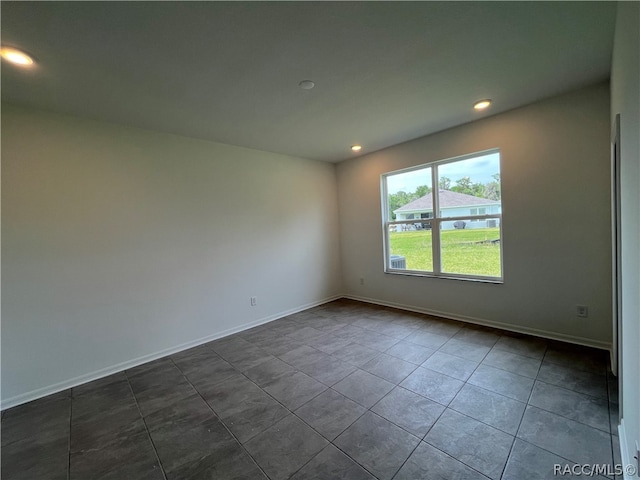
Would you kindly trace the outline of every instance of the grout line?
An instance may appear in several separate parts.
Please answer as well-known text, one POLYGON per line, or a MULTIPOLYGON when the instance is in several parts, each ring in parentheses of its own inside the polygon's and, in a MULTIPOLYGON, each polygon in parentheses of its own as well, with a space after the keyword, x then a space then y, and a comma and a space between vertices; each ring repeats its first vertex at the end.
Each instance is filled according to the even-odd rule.
MULTIPOLYGON (((171 360, 174 365, 181 373, 185 379, 191 386, 197 394, 207 406, 241 448, 248 456, 268 480, 270 478, 264 470, 246 448, 244 445, 230 429, 222 418, 207 401, 175 362, 171 357, 171 360)), ((235 369, 240 374, 253 383, 255 383, 230 363, 226 361, 223 357, 212 349, 212 351, 235 369)), ((254 438, 281 421, 284 417, 275 422, 271 425, 247 440, 247 442, 254 438)), ((229 379, 225 379, 217 383, 222 383, 229 379)), ((284 408, 288 410, 284 405, 280 404, 284 408)), ((265 393, 269 395, 268 393, 261 389, 265 393)), ((256 384, 259 389, 260 387, 256 384)))
POLYGON ((129 374, 125 370, 124 372, 127 380, 127 384, 132 394, 137 408, 141 418, 145 427, 145 431, 148 439, 151 445, 153 450, 162 474, 164 479, 167 480, 167 478, 165 470, 161 460, 159 457, 156 446, 150 433, 145 419, 141 411, 138 400, 130 382, 129 374))

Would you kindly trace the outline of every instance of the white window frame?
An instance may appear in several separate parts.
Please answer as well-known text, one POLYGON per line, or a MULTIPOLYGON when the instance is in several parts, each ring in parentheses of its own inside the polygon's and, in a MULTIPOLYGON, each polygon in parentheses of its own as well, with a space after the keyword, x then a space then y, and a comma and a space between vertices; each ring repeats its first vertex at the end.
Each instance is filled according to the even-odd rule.
MULTIPOLYGON (((408 168, 385 173, 380 176, 382 204, 382 218, 384 261, 384 273, 394 274, 485 282, 492 283, 504 283, 504 267, 502 217, 502 213, 494 213, 488 214, 451 217, 443 217, 439 207, 439 184, 438 167, 442 165, 461 161, 494 153, 501 154, 499 148, 491 149, 451 158, 427 163, 408 168), (431 223, 433 271, 401 269, 391 268, 389 234, 392 228, 396 231, 403 231, 403 225, 412 225, 416 223, 416 219, 408 220, 391 220, 391 212, 389 208, 387 185, 387 177, 403 173, 419 170, 431 167, 432 190, 432 212, 439 212, 428 219, 420 219, 425 223, 431 223), (500 235, 500 277, 458 273, 442 272, 440 246, 440 228, 442 222, 469 221, 489 220, 497 218, 500 235)), ((502 170, 502 156, 500 155, 500 170, 502 170)), ((503 208, 501 199, 501 212, 503 208)))

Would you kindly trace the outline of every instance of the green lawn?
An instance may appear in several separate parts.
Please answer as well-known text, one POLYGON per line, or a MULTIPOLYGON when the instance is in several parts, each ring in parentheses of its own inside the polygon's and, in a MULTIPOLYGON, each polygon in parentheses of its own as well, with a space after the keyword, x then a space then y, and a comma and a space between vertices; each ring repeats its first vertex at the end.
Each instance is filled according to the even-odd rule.
MULTIPOLYGON (((472 274, 497 277, 501 276, 500 259, 500 242, 491 243, 490 240, 496 240, 500 238, 500 228, 486 228, 484 229, 445 230, 441 233, 441 253, 442 271, 448 273, 472 274)), ((390 250, 392 255, 403 255, 406 259, 406 267, 410 270, 418 270, 433 271, 432 250, 432 233, 430 229, 404 232, 390 232, 390 250)))

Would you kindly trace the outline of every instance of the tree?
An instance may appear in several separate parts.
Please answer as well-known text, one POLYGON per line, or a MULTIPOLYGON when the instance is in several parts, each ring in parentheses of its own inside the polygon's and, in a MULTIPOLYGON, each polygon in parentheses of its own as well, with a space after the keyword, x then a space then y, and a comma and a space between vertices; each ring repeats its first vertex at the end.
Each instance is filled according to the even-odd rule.
POLYGON ((495 173, 497 174, 492 175, 493 181, 486 184, 484 194, 486 198, 493 200, 500 200, 501 196, 500 173, 495 173))
POLYGON ((451 179, 447 177, 441 177, 439 181, 439 189, 442 190, 450 190, 451 188, 451 179))
POLYGON ((485 198, 485 185, 481 183, 473 183, 470 178, 470 177, 466 176, 456 181, 456 185, 450 188, 450 190, 455 192, 474 196, 478 197, 485 198))
POLYGON ((397 209, 409 203, 417 198, 414 193, 409 194, 409 193, 402 191, 397 192, 397 193, 389 195, 389 209, 391 213, 393 219, 395 219, 395 215, 393 212, 397 209))
POLYGON ((426 185, 422 185, 422 186, 417 187, 415 194, 416 198, 420 198, 430 193, 431 193, 431 188, 426 185))

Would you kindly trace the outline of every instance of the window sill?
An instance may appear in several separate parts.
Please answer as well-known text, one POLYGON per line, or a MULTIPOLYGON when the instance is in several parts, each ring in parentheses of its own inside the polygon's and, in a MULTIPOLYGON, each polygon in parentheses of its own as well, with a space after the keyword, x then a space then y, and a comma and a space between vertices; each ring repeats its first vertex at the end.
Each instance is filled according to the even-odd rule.
POLYGON ((385 274, 406 276, 421 277, 450 280, 496 284, 504 284, 504 278, 480 277, 474 277, 454 274, 448 275, 439 274, 439 275, 426 272, 422 272, 403 270, 386 270, 385 274))

